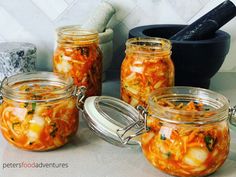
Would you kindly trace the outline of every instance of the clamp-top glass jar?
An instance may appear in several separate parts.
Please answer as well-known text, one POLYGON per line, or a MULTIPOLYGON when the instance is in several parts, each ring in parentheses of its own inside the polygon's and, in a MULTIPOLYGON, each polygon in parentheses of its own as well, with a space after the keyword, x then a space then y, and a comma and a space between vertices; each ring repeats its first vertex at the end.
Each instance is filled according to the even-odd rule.
POLYGON ((27 150, 38 151, 43 151, 57 148, 67 143, 70 137, 75 134, 78 128, 78 111, 76 105, 77 87, 74 86, 72 78, 59 74, 48 72, 35 72, 31 73, 27 73, 19 74, 3 79, 0 89, 0 121, 1 131, 6 140, 17 147, 27 150))
POLYGON ((230 139, 228 123, 228 117, 235 116, 235 109, 229 109, 229 102, 223 95, 209 90, 191 87, 168 87, 161 88, 149 95, 147 110, 141 106, 138 106, 138 110, 126 103, 118 99, 110 97, 90 97, 85 100, 84 107, 83 116, 88 125, 94 132, 107 141, 118 146, 141 144, 142 149, 144 154, 150 163, 157 168, 171 175, 185 177, 199 177, 208 175, 215 172, 223 164, 227 157, 229 152, 230 139))
POLYGON ((149 102, 147 123, 148 131, 142 135, 141 140, 142 148, 145 155, 149 162, 157 168, 171 175, 188 177, 195 176, 205 176, 215 172, 224 162, 228 156, 230 139, 228 123, 229 111, 229 104, 227 99, 218 93, 203 89, 187 87, 178 87, 174 88, 166 88, 160 89, 149 96, 149 102))
POLYGON ((54 53, 53 62, 53 68, 54 72, 60 72, 58 73, 68 74, 72 76, 74 80, 74 84, 78 86, 84 86, 87 88, 87 92, 86 96, 101 95, 102 83, 102 54, 98 44, 99 37, 97 32, 91 30, 87 30, 83 29, 78 26, 66 26, 57 29, 57 46, 54 53))
POLYGON ((171 44, 169 40, 160 38, 130 38, 126 43, 126 56, 122 63, 121 72, 121 99, 133 106, 142 105, 146 106, 149 94, 154 90, 163 87, 169 87, 174 85, 174 67, 171 58, 171 44))

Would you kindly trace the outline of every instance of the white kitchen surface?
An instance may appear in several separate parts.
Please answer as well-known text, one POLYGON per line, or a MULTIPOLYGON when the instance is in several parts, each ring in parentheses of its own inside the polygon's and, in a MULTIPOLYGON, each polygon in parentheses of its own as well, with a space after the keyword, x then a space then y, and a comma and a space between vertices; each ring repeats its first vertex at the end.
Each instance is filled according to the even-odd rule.
MULTIPOLYGON (((104 141, 93 134, 85 125, 83 121, 81 121, 79 132, 70 143, 57 150, 45 152, 32 152, 20 150, 10 145, 0 136, 0 177, 78 177, 166 177, 170 176, 159 171, 147 162, 140 148, 122 148, 114 146, 104 141), (22 163, 26 164, 37 163, 67 163, 68 168, 4 168, 2 167, 8 163, 22 163)), ((228 97, 231 101, 231 105, 236 105, 236 73, 218 73, 212 80, 211 89, 219 92, 228 97)), ((210 177, 235 177, 236 173, 236 132, 231 132, 232 136, 231 151, 228 159, 220 170, 210 177)), ((103 83, 103 95, 107 95, 119 97, 119 83, 117 75, 118 74, 110 73, 107 81, 103 83)))

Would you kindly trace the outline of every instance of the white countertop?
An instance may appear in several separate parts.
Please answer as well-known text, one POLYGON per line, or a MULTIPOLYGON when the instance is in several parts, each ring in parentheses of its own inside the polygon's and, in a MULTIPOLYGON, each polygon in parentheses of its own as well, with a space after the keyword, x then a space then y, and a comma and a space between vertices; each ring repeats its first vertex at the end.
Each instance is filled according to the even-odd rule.
MULTIPOLYGON (((122 148, 114 146, 102 140, 92 133, 86 126, 83 121, 81 121, 79 131, 72 141, 63 147, 54 151, 42 152, 32 152, 20 150, 8 144, 4 138, 0 135, 0 177, 43 177, 41 176, 50 177, 145 177, 168 177, 170 176, 159 171, 149 164, 143 155, 141 149, 137 147, 135 148, 122 148), (55 163, 55 165, 61 163, 66 163, 65 167, 55 168, 52 167, 48 168, 16 168, 2 168, 9 163, 24 163, 25 166, 35 163, 41 163, 45 165, 47 163, 55 163)), ((230 99, 232 105, 236 105, 236 73, 219 73, 212 79, 211 88, 212 90, 220 92, 230 99)), ((236 132, 231 132, 232 138, 231 151, 228 159, 221 169, 210 177, 234 177, 236 173, 236 132)), ((103 83, 103 95, 119 97, 119 82, 116 77, 111 77, 114 79, 107 78, 107 81, 103 83)))

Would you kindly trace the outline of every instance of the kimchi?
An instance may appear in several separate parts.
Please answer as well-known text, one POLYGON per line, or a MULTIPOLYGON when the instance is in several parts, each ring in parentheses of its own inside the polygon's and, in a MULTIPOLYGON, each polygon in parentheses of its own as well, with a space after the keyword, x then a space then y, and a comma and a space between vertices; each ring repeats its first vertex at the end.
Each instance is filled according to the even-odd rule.
POLYGON ((174 85, 174 67, 170 57, 171 51, 171 45, 169 41, 164 39, 158 38, 134 38, 128 40, 126 44, 126 56, 122 64, 121 71, 121 99, 133 106, 141 105, 146 106, 148 97, 152 91, 162 87, 168 87, 174 85))
POLYGON ((230 139, 229 135, 228 122, 224 120, 205 124, 203 120, 207 120, 216 115, 215 111, 204 104, 204 103, 192 101, 187 102, 173 101, 167 100, 165 98, 158 100, 153 99, 154 103, 164 108, 162 113, 160 115, 167 116, 171 111, 176 113, 171 115, 170 122, 163 121, 154 116, 153 117, 151 112, 149 118, 148 116, 147 125, 150 131, 142 136, 142 149, 147 159, 157 168, 171 175, 188 177, 193 176, 204 176, 215 172, 225 161, 229 152, 229 143, 230 139), (202 124, 194 124, 195 121, 202 121, 202 124), (187 114, 180 114, 182 110, 187 114), (179 119, 180 123, 176 123, 179 119))
POLYGON ((88 96, 101 95, 102 81, 102 54, 100 49, 98 45, 98 34, 95 32, 83 30, 76 26, 69 26, 65 27, 59 28, 58 33, 57 47, 54 53, 53 62, 53 71, 59 73, 72 76, 74 80, 74 84, 78 86, 85 86, 87 89, 86 95, 88 96))
POLYGON ((3 136, 12 144, 20 148, 28 150, 41 151, 47 150, 54 149, 63 145, 68 142, 69 137, 76 133, 78 126, 78 111, 77 111, 75 98, 71 96, 63 99, 54 99, 54 101, 46 101, 58 96, 58 94, 65 86, 48 85, 28 84, 22 84, 15 87, 15 92, 21 93, 20 101, 5 98, 0 110, 0 115, 1 119, 0 123, 3 136))

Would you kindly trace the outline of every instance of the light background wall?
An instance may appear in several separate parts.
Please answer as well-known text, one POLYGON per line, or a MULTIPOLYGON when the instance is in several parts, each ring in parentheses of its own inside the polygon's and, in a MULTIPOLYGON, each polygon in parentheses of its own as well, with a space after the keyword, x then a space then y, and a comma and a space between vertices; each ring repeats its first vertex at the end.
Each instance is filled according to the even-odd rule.
MULTIPOLYGON (((53 53, 55 37, 55 28, 62 25, 83 24, 89 16, 102 0, 0 0, 0 41, 23 41, 35 43, 38 49, 38 53, 37 68, 40 70, 51 70, 52 53, 53 53)), ((189 24, 223 1, 224 0, 106 0, 114 6, 117 12, 108 25, 114 29, 114 53, 112 69, 119 69, 119 67, 124 55, 124 44, 127 38, 128 32, 131 28, 142 25, 171 23, 178 24, 189 24)), ((224 30, 231 34, 231 49, 220 71, 232 71, 236 72, 236 18, 222 28, 224 30)), ((236 5, 236 0, 232 0, 233 1, 236 5)))

